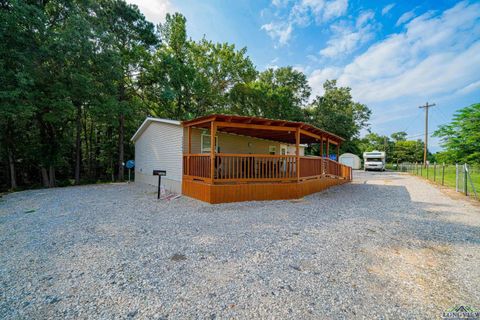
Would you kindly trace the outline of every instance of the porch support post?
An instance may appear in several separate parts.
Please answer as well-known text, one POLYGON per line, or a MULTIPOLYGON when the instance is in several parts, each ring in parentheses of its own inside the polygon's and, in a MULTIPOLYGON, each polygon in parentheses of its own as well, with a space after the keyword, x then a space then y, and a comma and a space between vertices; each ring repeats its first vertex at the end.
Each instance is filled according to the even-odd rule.
POLYGON ((191 135, 192 129, 190 125, 187 129, 187 134, 188 138, 187 143, 187 162, 186 166, 187 170, 187 175, 190 175, 190 163, 191 145, 191 135))
POLYGON ((297 128, 296 131, 296 145, 295 143, 296 151, 296 169, 297 181, 299 181, 300 177, 300 154, 299 150, 300 138, 300 128, 297 128))
POLYGON ((326 151, 326 156, 328 160, 329 158, 329 151, 330 153, 329 148, 330 142, 329 138, 327 138, 326 151))
POLYGON ((216 148, 215 143, 216 129, 216 125, 215 121, 211 121, 211 130, 210 152, 210 175, 212 185, 214 181, 215 165, 215 156, 216 148))
POLYGON ((339 147, 340 145, 337 141, 336 152, 336 156, 337 154, 336 159, 338 163, 339 161, 339 147))
POLYGON ((320 149, 320 157, 323 158, 324 154, 324 146, 323 142, 324 138, 322 134, 321 138, 320 149))
POLYGON ((323 175, 325 174, 324 169, 324 164, 323 166, 324 158, 323 160, 324 152, 324 146, 323 142, 324 138, 322 134, 320 137, 321 138, 320 147, 320 162, 321 166, 320 171, 321 175, 323 175))

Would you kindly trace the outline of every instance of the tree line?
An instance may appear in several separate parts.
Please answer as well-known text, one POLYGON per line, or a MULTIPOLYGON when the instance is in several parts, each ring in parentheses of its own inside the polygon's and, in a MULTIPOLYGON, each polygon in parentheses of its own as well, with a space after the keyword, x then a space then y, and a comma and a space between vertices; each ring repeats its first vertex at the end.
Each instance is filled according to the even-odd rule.
POLYGON ((338 87, 333 79, 325 83, 325 93, 310 100, 312 92, 305 75, 291 66, 259 71, 248 56, 246 48, 236 48, 234 44, 212 42, 205 38, 195 41, 188 37, 186 17, 178 13, 167 15, 164 23, 156 26, 145 19, 137 7, 120 0, 72 0, 30 1, 8 0, 0 3, 0 189, 13 189, 40 186, 49 187, 103 181, 124 181, 124 161, 133 158, 134 153, 130 138, 146 116, 151 116, 183 120, 214 113, 238 114, 308 122, 346 138, 345 150, 355 149, 352 142, 368 124, 370 110, 364 105, 353 101, 349 88, 338 87))
MULTIPOLYGON (((460 109, 455 113, 451 122, 440 126, 432 135, 439 138, 443 150, 433 154, 427 150, 427 160, 431 163, 435 162, 448 164, 465 163, 476 165, 480 164, 480 102, 460 109)), ((408 163, 423 162, 423 157, 424 143, 421 139, 413 140, 407 140, 407 133, 402 131, 394 133, 389 136, 380 135, 370 132, 362 138, 357 140, 354 139, 353 144, 358 147, 357 154, 372 150, 386 151, 388 162, 395 163, 410 162, 408 163)))

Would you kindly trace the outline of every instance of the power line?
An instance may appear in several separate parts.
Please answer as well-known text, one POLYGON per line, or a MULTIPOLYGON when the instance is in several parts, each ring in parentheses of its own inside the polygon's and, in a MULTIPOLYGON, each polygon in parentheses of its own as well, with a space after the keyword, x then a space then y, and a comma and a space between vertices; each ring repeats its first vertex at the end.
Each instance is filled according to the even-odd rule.
MULTIPOLYGON (((408 136, 406 138, 408 139, 413 138, 420 137, 425 135, 424 131, 423 133, 418 133, 410 135, 406 135, 408 136)), ((432 131, 428 132, 429 135, 431 135, 435 133, 435 131, 432 131)))
POLYGON ((409 121, 409 123, 404 131, 404 132, 408 132, 406 131, 417 121, 419 117, 421 112, 420 111, 419 109, 416 115, 416 116, 413 121, 409 121))

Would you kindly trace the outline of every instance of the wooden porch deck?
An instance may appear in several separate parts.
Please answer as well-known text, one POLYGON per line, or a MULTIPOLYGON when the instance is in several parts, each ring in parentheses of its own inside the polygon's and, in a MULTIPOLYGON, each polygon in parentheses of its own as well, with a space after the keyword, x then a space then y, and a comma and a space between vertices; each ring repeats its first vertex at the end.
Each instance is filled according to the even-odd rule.
POLYGON ((209 154, 192 154, 184 156, 184 167, 182 187, 183 194, 209 203, 218 203, 261 200, 297 199, 309 194, 321 191, 331 186, 338 185, 349 182, 352 177, 351 168, 329 159, 318 157, 300 157, 298 177, 297 173, 297 157, 290 155, 215 154, 213 180, 211 176, 212 171, 210 166, 212 162, 209 154))
POLYGON ((340 143, 344 140, 333 134, 305 123, 250 117, 226 115, 210 115, 181 123, 187 130, 187 149, 183 158, 183 169, 182 194, 211 203, 218 203, 257 200, 267 200, 294 199, 323 190, 333 185, 338 185, 351 181, 352 177, 351 168, 330 159, 330 144, 336 145, 336 156, 338 160, 340 143), (216 138, 217 130, 229 134, 246 136, 291 144, 295 144, 295 155, 283 154, 260 154, 256 153, 246 154, 219 153, 216 146, 216 138), (202 130, 209 130, 210 136, 210 148, 209 153, 192 153, 192 127, 198 128, 202 130), (300 156, 299 145, 303 144, 318 144, 320 156, 300 156))

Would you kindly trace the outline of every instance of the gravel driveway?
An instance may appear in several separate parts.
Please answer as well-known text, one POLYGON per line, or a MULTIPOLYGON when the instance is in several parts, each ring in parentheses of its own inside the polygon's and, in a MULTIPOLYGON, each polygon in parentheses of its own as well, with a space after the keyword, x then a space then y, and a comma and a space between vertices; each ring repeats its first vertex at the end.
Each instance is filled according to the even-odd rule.
POLYGON ((309 319, 338 318, 438 318, 446 308, 463 303, 480 309, 480 207, 461 199, 453 199, 419 178, 395 173, 373 173, 355 172, 355 181, 296 201, 251 202, 216 205, 209 205, 187 198, 166 202, 157 201, 154 188, 130 184, 100 185, 29 191, 10 194, 0 199, 0 319, 82 318, 152 318, 156 319, 273 318, 309 319))

